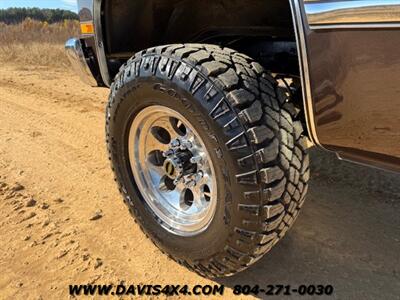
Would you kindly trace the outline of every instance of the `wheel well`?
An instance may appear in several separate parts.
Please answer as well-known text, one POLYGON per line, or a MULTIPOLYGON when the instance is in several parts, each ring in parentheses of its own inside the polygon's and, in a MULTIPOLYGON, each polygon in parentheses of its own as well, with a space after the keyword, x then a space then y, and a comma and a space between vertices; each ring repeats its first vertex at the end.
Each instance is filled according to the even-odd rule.
MULTIPOLYGON (((155 46, 180 43, 199 43, 214 44, 224 47, 228 47, 251 57, 280 79, 281 83, 286 86, 292 95, 292 102, 301 109, 303 105, 297 47, 291 9, 289 0, 168 0, 103 0, 101 8, 105 51, 110 78, 114 78, 122 64, 139 51, 155 46)), ((304 114, 302 118, 305 124, 304 114)))
POLYGON ((264 67, 272 72, 290 74, 295 76, 299 75, 296 43, 289 0, 204 0, 200 1, 186 0, 104 0, 102 7, 103 13, 103 24, 105 48, 109 66, 110 76, 114 77, 122 63, 132 56, 136 52, 151 47, 165 44, 184 43, 209 43, 231 48, 248 55, 261 63, 264 67))

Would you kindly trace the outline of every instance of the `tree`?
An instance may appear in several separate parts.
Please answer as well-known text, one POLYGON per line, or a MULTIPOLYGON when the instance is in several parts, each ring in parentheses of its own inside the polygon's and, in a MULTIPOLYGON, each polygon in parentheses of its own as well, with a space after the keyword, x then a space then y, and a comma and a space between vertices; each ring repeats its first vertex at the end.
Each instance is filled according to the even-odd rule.
POLYGON ((14 24, 19 23, 28 18, 44 22, 53 23, 59 22, 65 20, 78 20, 78 15, 75 13, 70 11, 58 9, 50 9, 28 8, 10 8, 6 9, 0 10, 0 22, 8 24, 14 24))

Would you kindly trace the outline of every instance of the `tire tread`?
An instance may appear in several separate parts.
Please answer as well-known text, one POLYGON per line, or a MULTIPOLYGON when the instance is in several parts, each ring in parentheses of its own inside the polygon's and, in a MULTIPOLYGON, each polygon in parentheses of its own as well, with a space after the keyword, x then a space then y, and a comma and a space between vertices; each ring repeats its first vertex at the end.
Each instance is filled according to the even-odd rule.
MULTIPOLYGON (((243 216, 242 222, 234 227, 232 236, 221 251, 207 258, 195 261, 182 260, 169 256, 181 264, 203 276, 216 277, 232 275, 246 268, 259 259, 273 247, 293 224, 304 202, 309 176, 309 161, 303 128, 298 116, 298 110, 290 101, 284 89, 278 86, 277 81, 258 63, 249 57, 233 50, 213 45, 193 44, 178 44, 151 48, 137 53, 121 68, 112 85, 107 110, 106 125, 107 141, 110 161, 115 154, 113 139, 108 128, 112 117, 109 111, 116 110, 119 104, 114 102, 114 96, 125 82, 146 72, 163 74, 172 80, 181 80, 191 85, 189 89, 193 95, 205 88, 204 101, 216 103, 209 115, 217 122, 221 122, 221 126, 227 135, 226 146, 231 153, 242 158, 238 160, 238 167, 242 170, 236 174, 237 184, 243 185, 246 190, 236 208, 243 216), (229 136, 229 132, 238 126, 242 128, 233 136, 229 136), (217 99, 219 94, 226 95, 221 99, 217 99)), ((143 222, 135 209, 135 205, 117 179, 125 202, 143 230, 143 222)), ((118 179, 117 167, 112 167, 118 179)))

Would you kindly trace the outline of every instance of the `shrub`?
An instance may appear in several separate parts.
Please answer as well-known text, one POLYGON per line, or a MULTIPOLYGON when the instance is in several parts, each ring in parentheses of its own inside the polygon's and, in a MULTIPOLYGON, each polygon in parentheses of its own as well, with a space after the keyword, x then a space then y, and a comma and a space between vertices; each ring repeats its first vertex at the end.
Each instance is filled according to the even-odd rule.
POLYGON ((37 65, 52 66, 69 66, 64 50, 64 43, 68 38, 79 35, 79 22, 74 20, 65 20, 62 22, 51 24, 45 21, 44 22, 33 20, 29 18, 18 24, 10 24, 0 23, 0 61, 3 62, 21 63, 37 65))

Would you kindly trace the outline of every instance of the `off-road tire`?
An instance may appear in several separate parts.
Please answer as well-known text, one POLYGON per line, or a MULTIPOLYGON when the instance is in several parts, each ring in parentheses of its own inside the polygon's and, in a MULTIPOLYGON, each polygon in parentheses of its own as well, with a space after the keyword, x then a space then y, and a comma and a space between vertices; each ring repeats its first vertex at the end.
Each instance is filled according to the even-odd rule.
POLYGON ((258 63, 249 57, 230 49, 212 45, 194 44, 177 44, 151 48, 138 53, 122 66, 112 85, 106 116, 106 138, 112 167, 124 201, 137 222, 149 238, 165 253, 182 265, 206 277, 220 277, 232 275, 247 268, 268 252, 285 234, 295 221, 304 202, 309 178, 309 157, 306 150, 306 138, 303 133, 303 127, 298 115, 299 110, 291 103, 287 91, 258 63), (126 146, 127 129, 141 103, 140 92, 148 85, 154 85, 154 98, 163 93, 169 100, 163 103, 185 108, 188 114, 200 114, 204 124, 203 137, 213 143, 213 149, 209 149, 218 159, 217 163, 222 175, 219 179, 220 194, 218 200, 218 211, 207 231, 193 237, 176 236, 162 228, 143 200, 135 184, 127 157, 126 146))

